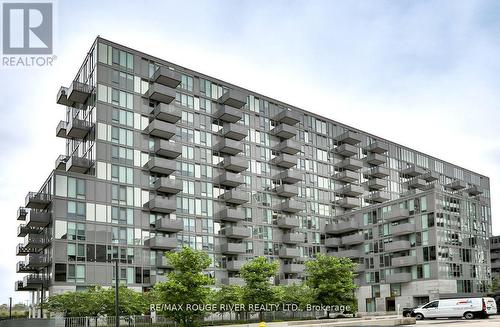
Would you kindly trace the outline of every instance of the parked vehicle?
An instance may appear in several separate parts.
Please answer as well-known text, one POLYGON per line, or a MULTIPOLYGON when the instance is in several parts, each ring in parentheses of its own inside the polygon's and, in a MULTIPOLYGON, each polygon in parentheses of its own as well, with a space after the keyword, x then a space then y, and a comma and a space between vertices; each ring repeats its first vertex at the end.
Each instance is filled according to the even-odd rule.
POLYGON ((413 316, 413 312, 414 308, 406 307, 404 309, 403 307, 402 313, 403 317, 411 317, 413 316))
POLYGON ((497 308, 495 300, 490 297, 485 297, 483 298, 469 298, 447 299, 432 301, 420 307, 413 309, 413 316, 418 320, 429 318, 431 319, 436 318, 442 318, 463 317, 467 319, 484 318, 497 313, 497 308))

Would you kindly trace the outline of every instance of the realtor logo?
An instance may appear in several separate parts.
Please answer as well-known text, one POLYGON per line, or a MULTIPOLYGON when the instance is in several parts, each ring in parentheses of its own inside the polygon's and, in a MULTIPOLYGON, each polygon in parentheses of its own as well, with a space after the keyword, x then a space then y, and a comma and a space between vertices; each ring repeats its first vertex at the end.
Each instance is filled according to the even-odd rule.
POLYGON ((50 55, 53 51, 53 3, 15 3, 2 3, 2 10, 3 50, 3 55, 50 55))

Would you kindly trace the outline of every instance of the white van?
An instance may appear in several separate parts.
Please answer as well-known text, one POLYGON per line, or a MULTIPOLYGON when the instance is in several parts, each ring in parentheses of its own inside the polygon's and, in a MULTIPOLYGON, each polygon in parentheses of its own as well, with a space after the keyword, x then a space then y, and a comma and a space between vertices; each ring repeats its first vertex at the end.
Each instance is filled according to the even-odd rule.
POLYGON ((495 300, 489 297, 485 297, 483 298, 469 298, 447 299, 432 301, 420 307, 413 309, 412 315, 418 320, 427 319, 442 318, 463 317, 467 319, 472 319, 478 317, 484 318, 497 313, 497 308, 495 300))

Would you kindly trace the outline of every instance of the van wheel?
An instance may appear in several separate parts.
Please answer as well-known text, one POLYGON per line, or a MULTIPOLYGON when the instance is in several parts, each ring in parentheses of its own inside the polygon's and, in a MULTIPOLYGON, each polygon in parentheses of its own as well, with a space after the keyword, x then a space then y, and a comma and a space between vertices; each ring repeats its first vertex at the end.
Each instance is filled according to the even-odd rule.
POLYGON ((466 312, 464 315, 464 318, 469 320, 474 319, 475 316, 474 313, 470 312, 466 312))
POLYGON ((423 320, 424 318, 423 314, 422 313, 418 313, 415 315, 415 319, 418 320, 423 320))

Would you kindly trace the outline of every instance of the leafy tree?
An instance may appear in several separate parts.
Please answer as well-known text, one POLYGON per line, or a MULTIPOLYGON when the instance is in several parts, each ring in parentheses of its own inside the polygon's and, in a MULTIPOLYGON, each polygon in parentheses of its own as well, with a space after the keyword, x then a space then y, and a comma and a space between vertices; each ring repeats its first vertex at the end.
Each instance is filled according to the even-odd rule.
MULTIPOLYGON (((318 254, 315 259, 306 262, 306 273, 308 277, 306 282, 312 292, 312 302, 317 305, 344 306, 348 305, 355 311, 357 303, 354 293, 356 286, 354 282, 354 264, 349 258, 338 258, 322 254, 318 254)), ((331 312, 328 311, 328 318, 331 312)))
MULTIPOLYGON (((139 315, 143 314, 148 313, 149 309, 149 303, 147 300, 147 294, 138 292, 128 288, 124 285, 119 285, 119 314, 127 316, 132 315, 139 315)), ((104 289, 101 295, 103 306, 101 313, 107 315, 111 316, 116 314, 115 309, 115 289, 113 288, 104 289)))
POLYGON ((307 304, 311 303, 311 291, 308 286, 302 283, 300 284, 294 284, 286 286, 277 286, 277 292, 279 295, 280 302, 287 304, 293 304, 297 305, 299 309, 304 309, 307 304))
MULTIPOLYGON (((243 291, 241 286, 235 285, 223 285, 218 291, 214 292, 213 296, 212 303, 216 305, 218 312, 221 314, 232 311, 228 305, 235 304, 242 304, 242 293, 243 291)), ((237 320, 241 317, 241 313, 236 311, 237 320)))
MULTIPOLYGON (((271 283, 271 279, 277 275, 279 266, 277 261, 268 262, 267 258, 260 256, 244 264, 240 271, 240 276, 244 279, 245 284, 242 288, 242 300, 246 305, 251 304, 264 305, 279 302, 278 294, 275 287, 271 283)), ((263 317, 263 313, 261 309, 259 313, 261 321, 263 317)))
POLYGON ((496 293, 496 292, 500 292, 500 277, 494 277, 492 280, 492 282, 490 288, 491 292, 496 293))
POLYGON ((209 267, 211 260, 206 252, 198 251, 185 247, 177 253, 171 252, 166 254, 169 263, 173 266, 173 270, 167 276, 167 281, 155 284, 153 292, 156 299, 163 304, 169 304, 182 305, 183 310, 168 310, 162 313, 166 316, 171 318, 181 326, 188 327, 198 325, 201 318, 205 317, 205 312, 201 310, 186 310, 187 306, 208 304, 211 297, 211 291, 208 286, 213 284, 213 279, 203 273, 203 270, 209 267))

